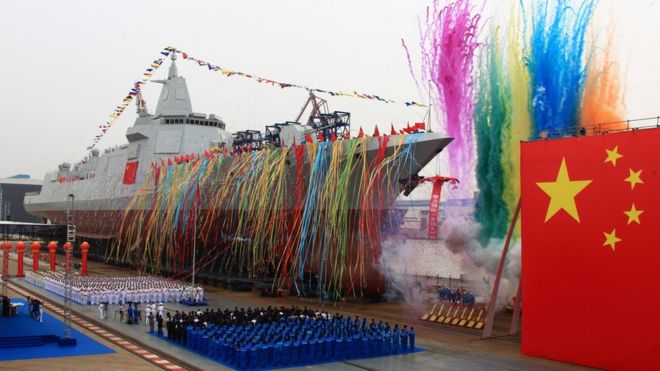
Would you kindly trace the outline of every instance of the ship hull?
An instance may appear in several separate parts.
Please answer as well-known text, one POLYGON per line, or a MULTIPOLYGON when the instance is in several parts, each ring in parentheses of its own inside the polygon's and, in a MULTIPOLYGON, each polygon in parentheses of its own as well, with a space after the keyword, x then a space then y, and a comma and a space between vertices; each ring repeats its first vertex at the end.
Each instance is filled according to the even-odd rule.
MULTIPOLYGON (((419 133, 413 142, 402 136, 394 136, 384 142, 375 137, 363 142, 366 148, 361 154, 369 164, 379 155, 386 158, 396 151, 408 150, 410 155, 393 165, 392 175, 384 177, 371 187, 370 197, 364 197, 363 185, 366 180, 357 175, 351 178, 347 187, 347 217, 343 226, 347 235, 347 255, 343 263, 348 267, 357 266, 357 260, 364 259, 365 243, 370 255, 365 263, 361 263, 360 272, 349 272, 344 279, 342 292, 374 297, 384 291, 383 278, 378 267, 380 241, 364 241, 365 215, 380 229, 380 222, 411 179, 452 140, 435 133, 419 133)), ((40 195, 26 197, 26 209, 31 213, 48 219, 55 223, 66 224, 68 209, 72 214, 78 238, 113 240, 113 258, 144 267, 145 262, 140 260, 142 248, 125 236, 126 226, 149 217, 153 211, 158 188, 151 186, 141 203, 130 202, 138 189, 138 185, 129 188, 117 186, 117 179, 97 177, 93 180, 98 186, 93 192, 81 182, 77 184, 53 184, 40 195), (67 196, 74 194, 73 203, 67 196)), ((230 202, 209 210, 202 207, 196 212, 201 224, 208 226, 197 234, 198 270, 218 272, 242 268, 240 261, 242 252, 229 251, 237 246, 236 240, 243 240, 250 244, 252 235, 240 235, 259 227, 261 221, 250 218, 241 220, 246 210, 239 210, 230 202)), ((200 192, 211 198, 224 183, 232 168, 232 158, 228 158, 200 192)), ((249 272, 254 276, 276 275, 282 279, 282 271, 289 268, 278 263, 277 248, 273 248, 264 260, 273 260, 262 265, 260 271, 249 272)), ((299 219, 302 205, 292 196, 287 198, 280 213, 286 221, 283 225, 294 226, 299 219)), ((287 194, 294 195, 301 187, 306 191, 310 183, 309 174, 303 179, 296 178, 296 165, 289 165, 286 170, 287 194)), ((174 267, 171 261, 146 268, 153 271, 166 270, 176 272, 190 272, 191 254, 187 253, 174 267)), ((302 270, 298 266, 298 275, 303 271, 313 274, 322 271, 322 257, 308 256, 302 270)), ((191 236, 172 235, 176 249, 190 249, 191 236)), ((290 239, 290 231, 281 231, 281 241, 273 241, 272 237, 267 243, 284 248, 290 239)), ((296 277, 290 277, 279 285, 297 286, 296 277)), ((138 176, 139 183, 154 181, 145 172, 138 176)), ((318 236, 320 242, 323 231, 301 237, 308 240, 318 236)), ((291 152, 287 163, 295 164, 295 155, 291 152)), ((191 230, 180 227, 182 233, 190 234, 191 230)), ((104 244, 103 252, 108 258, 107 248, 109 244, 104 244)), ((304 167, 308 168, 312 165, 305 162, 304 167)))

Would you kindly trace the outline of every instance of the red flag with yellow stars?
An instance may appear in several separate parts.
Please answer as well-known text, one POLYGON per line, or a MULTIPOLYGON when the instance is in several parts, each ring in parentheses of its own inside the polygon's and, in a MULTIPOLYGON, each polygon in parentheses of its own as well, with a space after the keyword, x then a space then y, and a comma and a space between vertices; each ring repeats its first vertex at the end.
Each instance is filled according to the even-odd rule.
POLYGON ((660 365, 660 205, 660 128, 613 134, 526 142, 521 144, 522 246, 522 350, 524 354, 606 369, 658 369, 660 365))

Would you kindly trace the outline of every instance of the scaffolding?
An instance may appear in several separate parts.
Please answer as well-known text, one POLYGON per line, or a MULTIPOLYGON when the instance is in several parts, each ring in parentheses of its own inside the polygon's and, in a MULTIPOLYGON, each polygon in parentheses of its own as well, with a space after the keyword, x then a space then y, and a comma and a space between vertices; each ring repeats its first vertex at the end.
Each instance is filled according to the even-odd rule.
POLYGON ((75 197, 73 194, 69 194, 69 206, 67 209, 66 217, 67 225, 67 242, 71 244, 70 248, 65 248, 66 259, 65 262, 65 273, 64 308, 64 338, 68 339, 72 338, 71 321, 72 303, 71 305, 72 292, 69 262, 70 262, 73 245, 75 242, 75 229, 74 212, 73 214, 75 197))
POLYGON ((337 138, 344 138, 350 136, 350 112, 335 111, 331 113, 324 113, 311 117, 310 118, 310 125, 317 134, 321 134, 326 139, 331 138, 333 134, 337 138))
POLYGON ((300 122, 295 122, 287 121, 283 123, 276 123, 272 125, 267 125, 265 135, 265 142, 270 144, 276 147, 281 147, 282 143, 280 134, 282 129, 283 128, 290 125, 300 125, 300 122))
POLYGON ((245 151, 245 150, 256 149, 261 147, 265 140, 260 131, 256 130, 246 130, 233 133, 233 144, 235 149, 245 151))

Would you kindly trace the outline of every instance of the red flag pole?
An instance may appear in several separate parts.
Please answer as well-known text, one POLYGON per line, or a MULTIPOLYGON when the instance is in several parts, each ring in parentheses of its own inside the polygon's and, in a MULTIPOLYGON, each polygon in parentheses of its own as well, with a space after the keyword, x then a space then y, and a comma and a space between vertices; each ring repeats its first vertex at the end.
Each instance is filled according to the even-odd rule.
POLYGON ((492 334, 494 318, 494 314, 497 296, 503 268, 508 251, 514 228, 518 219, 521 207, 521 203, 519 199, 513 215, 502 253, 490 299, 488 306, 486 320, 482 336, 481 338, 484 339, 490 338, 492 334))
POLYGON ((37 272, 39 269, 39 253, 41 246, 42 245, 38 242, 33 242, 31 245, 32 256, 33 262, 33 266, 32 268, 33 272, 37 272))
POLYGON ((53 241, 47 245, 47 247, 49 251, 49 257, 50 271, 55 273, 56 269, 56 258, 55 254, 58 246, 57 242, 53 241))
POLYGON ((87 271, 87 263, 88 251, 90 247, 89 243, 85 241, 80 245, 82 252, 81 266, 81 270, 80 275, 83 276, 87 276, 88 272, 87 271))
POLYGON ((25 243, 21 241, 16 243, 15 247, 17 251, 17 270, 16 277, 23 277, 25 276, 24 271, 24 251, 26 247, 25 243))

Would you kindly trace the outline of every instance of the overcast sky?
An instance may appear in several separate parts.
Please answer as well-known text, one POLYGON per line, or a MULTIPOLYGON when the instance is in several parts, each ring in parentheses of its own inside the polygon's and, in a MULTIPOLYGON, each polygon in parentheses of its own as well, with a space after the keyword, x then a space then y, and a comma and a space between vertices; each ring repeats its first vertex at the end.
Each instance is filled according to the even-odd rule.
MULTIPOLYGON (((405 37, 415 57, 418 51, 414 46, 418 38, 417 17, 423 14, 427 1, 151 1, 0 1, 1 74, 3 82, 0 92, 0 178, 24 172, 38 179, 64 161, 78 161, 107 117, 163 46, 172 45, 213 64, 269 78, 323 89, 370 92, 396 100, 422 100, 409 74, 400 39, 405 37)), ((642 0, 629 1, 601 0, 595 22, 605 27, 611 14, 616 20, 616 40, 626 75, 627 117, 632 118, 660 115, 660 5, 658 1, 642 0)), ((229 78, 181 60, 179 72, 187 78, 194 111, 219 114, 227 123, 230 131, 254 128, 262 130, 266 124, 294 119, 306 97, 305 91, 261 85, 243 78, 229 78)), ((386 130, 392 122, 398 128, 422 118, 426 110, 342 97, 328 98, 331 110, 351 111, 354 132, 361 126, 371 131, 375 123, 386 130)), ((125 132, 136 117, 132 105, 99 144, 100 148, 125 143, 125 132)), ((153 113, 160 85, 150 84, 145 87, 147 103, 153 113)), ((506 1, 496 0, 486 6, 487 19, 500 9, 507 9, 506 1)), ((160 69, 156 78, 162 78, 167 69, 160 69)))

